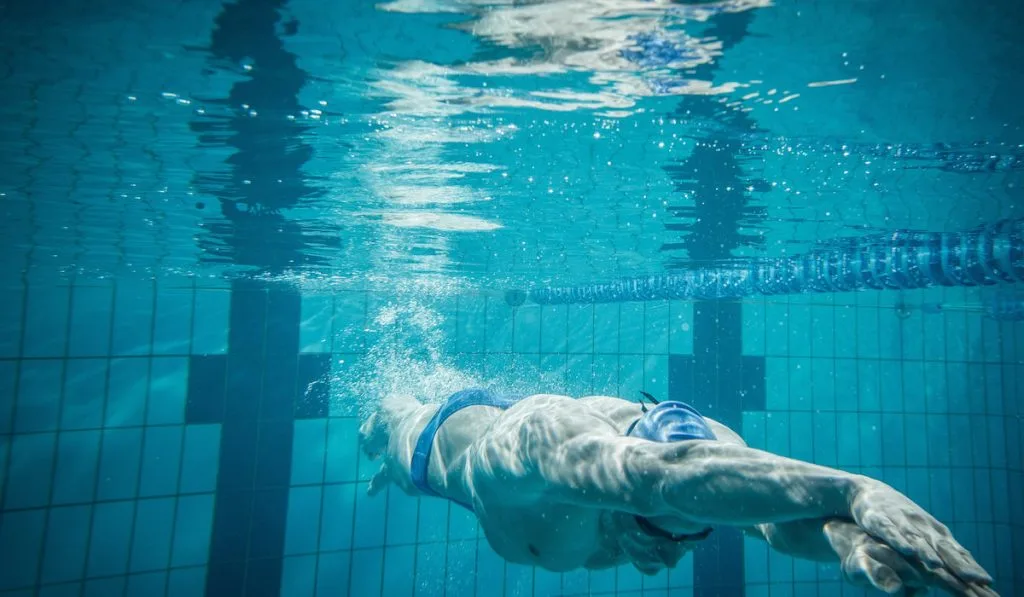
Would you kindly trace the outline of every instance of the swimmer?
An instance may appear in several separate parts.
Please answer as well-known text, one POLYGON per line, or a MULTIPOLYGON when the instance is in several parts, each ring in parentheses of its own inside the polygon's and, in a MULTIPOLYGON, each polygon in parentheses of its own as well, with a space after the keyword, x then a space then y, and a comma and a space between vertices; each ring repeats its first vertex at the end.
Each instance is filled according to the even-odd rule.
POLYGON ((390 396, 360 427, 361 445, 368 456, 382 464, 368 485, 371 496, 392 482, 408 494, 445 498, 472 511, 493 550, 508 561, 562 572, 580 568, 601 569, 629 563, 648 576, 672 566, 717 528, 734 527, 766 541, 772 548, 795 557, 824 562, 839 562, 847 581, 891 594, 921 595, 931 586, 961 596, 994 596, 991 577, 953 537, 948 528, 900 492, 874 479, 749 448, 737 433, 679 401, 637 403, 610 396, 569 397, 544 393, 515 400, 477 389, 458 392, 441 404, 423 404, 411 397, 390 396))

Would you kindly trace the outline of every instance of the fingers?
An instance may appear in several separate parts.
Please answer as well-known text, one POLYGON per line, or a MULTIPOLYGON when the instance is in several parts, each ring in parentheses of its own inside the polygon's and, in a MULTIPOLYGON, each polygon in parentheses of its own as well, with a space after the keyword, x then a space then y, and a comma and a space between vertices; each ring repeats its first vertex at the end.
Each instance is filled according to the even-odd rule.
POLYGON ((885 544, 873 542, 863 548, 870 558, 891 569, 896 573, 907 588, 923 588, 927 586, 926 580, 919 569, 915 567, 912 563, 885 544))
POLYGON ((969 587, 944 568, 939 568, 934 570, 930 571, 930 576, 933 586, 940 588, 953 595, 958 596, 965 596, 970 595, 969 587))
MULTIPOLYGON (((930 568, 915 558, 902 555, 888 545, 865 534, 860 538, 845 528, 844 533, 857 545, 844 560, 844 572, 851 581, 868 584, 883 591, 890 592, 902 590, 901 595, 923 595, 930 585, 958 597, 993 597, 997 594, 988 586, 989 580, 966 581, 958 576, 947 564, 930 568)), ((967 552, 952 542, 942 549, 951 560, 955 554, 957 562, 969 562, 965 565, 969 570, 971 564, 977 565, 967 552)))
POLYGON ((991 587, 983 585, 969 585, 967 595, 970 597, 1000 597, 991 587))
POLYGON ((920 524, 913 512, 902 512, 898 509, 891 512, 884 513, 880 512, 868 513, 863 517, 862 528, 878 540, 890 546, 900 554, 919 562, 928 570, 945 569, 956 578, 965 583, 991 584, 992 577, 976 562, 969 552, 957 543, 947 529, 937 521, 932 524, 920 524))
POLYGON ((890 516, 880 513, 863 517, 863 521, 858 521, 860 525, 867 533, 883 543, 888 545, 901 554, 922 561, 928 568, 936 568, 942 566, 942 560, 926 539, 912 526, 904 520, 895 520, 890 516))
POLYGON ((849 581, 862 586, 871 586, 888 594, 896 594, 902 590, 904 586, 899 577, 892 569, 871 558, 864 551, 858 550, 851 554, 843 563, 843 571, 849 581))
MULTIPOLYGON (((886 545, 875 543, 865 548, 870 557, 880 562, 895 572, 908 590, 924 588, 928 586, 936 587, 956 596, 991 597, 996 594, 987 585, 990 581, 981 569, 986 580, 964 581, 949 564, 932 567, 927 566, 913 559, 909 560, 886 545)), ((968 553, 969 562, 974 562, 968 553)), ((957 551, 958 558, 964 557, 957 551)))
POLYGON ((993 583, 993 579, 977 562, 967 550, 952 540, 939 539, 937 549, 944 563, 963 581, 987 584, 993 583))
POLYGON ((996 594, 989 585, 994 581, 965 548, 954 539, 949 529, 904 495, 883 484, 870 484, 865 486, 852 508, 854 522, 877 542, 887 545, 901 557, 895 558, 881 552, 874 553, 874 557, 881 560, 886 567, 903 580, 904 585, 912 585, 917 579, 910 580, 908 568, 900 563, 908 563, 924 582, 956 595, 965 595, 973 597, 991 597, 996 594))
POLYGON ((999 597, 999 594, 995 590, 988 586, 980 585, 970 585, 965 595, 969 597, 999 597))

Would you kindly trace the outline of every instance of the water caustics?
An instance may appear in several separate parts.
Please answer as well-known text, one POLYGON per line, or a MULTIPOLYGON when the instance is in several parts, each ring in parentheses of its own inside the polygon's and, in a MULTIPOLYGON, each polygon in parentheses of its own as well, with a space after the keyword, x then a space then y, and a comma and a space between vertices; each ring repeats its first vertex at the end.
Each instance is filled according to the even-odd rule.
MULTIPOLYGON (((718 14, 741 12, 769 6, 768 0, 734 0, 691 6, 661 1, 559 0, 527 3, 426 0, 396 0, 375 5, 387 18, 446 19, 445 48, 378 62, 370 71, 367 97, 379 103, 379 111, 365 116, 373 129, 360 143, 364 159, 358 168, 359 193, 367 198, 338 216, 373 233, 365 254, 371 269, 383 278, 398 265, 420 277, 433 274, 460 275, 494 256, 502 260, 514 255, 518 237, 531 234, 515 192, 524 190, 523 180, 508 178, 522 149, 542 134, 528 129, 534 119, 583 112, 588 123, 594 117, 616 119, 645 112, 644 98, 731 93, 740 84, 700 78, 692 69, 713 62, 721 53, 721 41, 683 28, 684 24, 704 23, 718 14), (471 40, 466 52, 454 49, 471 40)), ((569 209, 570 203, 557 207, 549 201, 544 210, 569 209)), ((590 139, 589 125, 573 133, 590 139)), ((550 126, 574 127, 575 123, 563 120, 550 126)), ((569 170, 562 172, 581 179, 586 175, 569 170)))

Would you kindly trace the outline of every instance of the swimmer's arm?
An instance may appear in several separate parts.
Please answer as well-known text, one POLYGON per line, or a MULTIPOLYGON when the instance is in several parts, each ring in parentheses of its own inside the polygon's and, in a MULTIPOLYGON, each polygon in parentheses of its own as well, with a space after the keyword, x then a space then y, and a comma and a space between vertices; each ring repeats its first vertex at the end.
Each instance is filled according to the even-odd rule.
POLYGON ((743 534, 766 541, 773 550, 794 557, 818 562, 833 563, 842 557, 830 543, 825 531, 825 525, 830 519, 807 519, 781 523, 767 523, 743 528, 743 534))
POLYGON ((743 529, 746 534, 766 540, 774 550, 797 558, 827 563, 839 563, 844 577, 855 585, 877 589, 889 594, 922 595, 928 586, 933 586, 954 594, 984 595, 986 593, 965 593, 954 583, 949 583, 939 574, 931 574, 866 533, 853 522, 841 519, 814 519, 775 524, 769 523, 743 529))
POLYGON ((748 526, 820 518, 850 518, 853 500, 860 488, 871 481, 867 478, 745 447, 717 442, 693 441, 674 444, 660 444, 629 438, 592 433, 580 433, 567 439, 557 448, 537 450, 527 456, 551 497, 584 506, 618 509, 644 516, 678 516, 702 525, 748 526))

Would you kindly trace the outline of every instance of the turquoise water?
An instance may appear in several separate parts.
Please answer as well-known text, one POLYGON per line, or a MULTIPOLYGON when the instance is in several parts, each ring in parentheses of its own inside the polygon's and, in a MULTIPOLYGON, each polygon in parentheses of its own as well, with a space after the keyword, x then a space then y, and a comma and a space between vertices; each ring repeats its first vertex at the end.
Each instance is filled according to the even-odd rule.
POLYGON ((470 2, 461 0, 157 2, 0 4, 0 233, 0 497, 0 596, 626 595, 767 596, 861 594, 832 566, 796 561, 723 529, 670 572, 646 578, 632 568, 558 574, 503 562, 488 546, 469 515, 441 500, 409 498, 394 488, 371 499, 363 491, 375 468, 359 454, 355 429, 383 393, 412 388, 427 401, 476 383, 522 392, 607 393, 635 399, 639 391, 686 400, 738 430, 752 446, 882 478, 934 512, 994 576, 1002 596, 1024 586, 1023 323, 986 318, 980 310, 997 288, 964 287, 563 305, 508 305, 505 293, 741 264, 835 247, 850 239, 901 231, 956 232, 1024 216, 1020 9, 1008 1, 973 7, 951 2, 619 1, 470 2))

